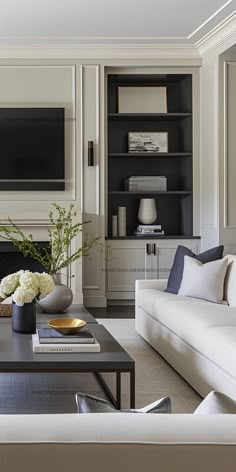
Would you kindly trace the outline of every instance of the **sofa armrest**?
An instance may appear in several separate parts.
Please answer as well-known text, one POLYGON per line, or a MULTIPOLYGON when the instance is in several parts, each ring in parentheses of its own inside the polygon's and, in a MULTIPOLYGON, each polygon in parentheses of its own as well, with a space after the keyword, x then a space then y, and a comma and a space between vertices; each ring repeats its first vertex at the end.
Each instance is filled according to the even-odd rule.
POLYGON ((136 280, 135 283, 135 292, 137 292, 144 289, 153 289, 163 291, 166 289, 167 285, 167 279, 149 279, 147 280, 136 280))

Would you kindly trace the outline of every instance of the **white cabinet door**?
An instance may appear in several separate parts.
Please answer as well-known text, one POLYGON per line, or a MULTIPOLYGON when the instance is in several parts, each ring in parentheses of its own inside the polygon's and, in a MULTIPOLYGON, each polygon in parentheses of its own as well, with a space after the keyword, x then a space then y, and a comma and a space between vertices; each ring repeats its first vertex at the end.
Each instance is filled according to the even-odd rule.
POLYGON ((135 281, 139 279, 168 279, 173 262, 177 246, 182 244, 187 247, 195 253, 199 253, 199 240, 179 240, 175 239, 165 240, 160 240, 108 240, 107 243, 107 298, 115 300, 127 299, 134 300, 135 292, 135 281))
POLYGON ((135 280, 137 279, 152 278, 152 262, 151 247, 148 248, 144 241, 137 245, 130 241, 121 242, 121 247, 118 240, 114 243, 109 241, 107 255, 107 286, 108 292, 133 292, 135 288, 135 280))

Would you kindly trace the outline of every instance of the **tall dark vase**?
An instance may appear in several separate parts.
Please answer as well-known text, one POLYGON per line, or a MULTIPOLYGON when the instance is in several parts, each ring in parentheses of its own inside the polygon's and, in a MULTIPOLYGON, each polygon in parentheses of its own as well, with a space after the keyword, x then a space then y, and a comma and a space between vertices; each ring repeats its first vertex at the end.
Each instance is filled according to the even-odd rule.
POLYGON ((36 329, 36 304, 35 299, 34 301, 30 303, 26 303, 22 306, 20 306, 12 302, 12 328, 14 332, 23 333, 35 333, 36 329))

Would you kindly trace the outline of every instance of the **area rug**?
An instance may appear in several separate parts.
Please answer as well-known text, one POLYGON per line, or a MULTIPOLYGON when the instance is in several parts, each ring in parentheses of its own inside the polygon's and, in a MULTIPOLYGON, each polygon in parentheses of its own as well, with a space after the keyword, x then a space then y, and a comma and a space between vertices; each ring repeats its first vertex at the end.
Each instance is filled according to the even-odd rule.
MULTIPOLYGON (((76 412, 75 393, 79 391, 86 392, 105 398, 105 394, 94 374, 0 374, 0 414, 14 414, 71 413, 76 412)), ((198 394, 170 367, 168 363, 151 348, 135 331, 133 319, 99 319, 98 322, 103 324, 134 359, 136 366, 136 406, 141 407, 153 401, 166 395, 171 397, 174 413, 192 413, 201 400, 198 394)), ((122 374, 122 407, 129 407, 129 389, 128 374, 122 374)), ((106 379, 113 391, 115 387, 114 378, 111 374, 106 374, 106 379)))
MULTIPOLYGON (((104 324, 105 326, 131 356, 135 360, 136 382, 136 406, 141 407, 167 395, 171 397, 173 413, 192 413, 198 406, 202 399, 184 379, 135 331, 135 319, 99 319, 98 322, 104 324)), ((127 374, 123 374, 123 383, 122 406, 128 406, 128 383, 127 374)))

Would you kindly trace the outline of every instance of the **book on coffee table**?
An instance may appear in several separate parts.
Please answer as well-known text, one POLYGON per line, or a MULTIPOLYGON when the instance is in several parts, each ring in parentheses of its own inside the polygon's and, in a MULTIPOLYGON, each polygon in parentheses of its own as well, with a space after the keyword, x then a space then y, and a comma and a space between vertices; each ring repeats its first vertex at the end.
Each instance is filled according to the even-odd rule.
POLYGON ((67 335, 62 334, 51 328, 39 328, 37 331, 39 338, 40 344, 76 344, 80 343, 85 344, 95 344, 95 339, 91 332, 86 327, 77 332, 79 333, 67 335))
POLYGON ((32 345, 34 353, 63 353, 96 352, 100 352, 100 345, 94 337, 94 343, 81 342, 75 343, 71 343, 68 339, 68 343, 42 343, 40 342, 38 333, 32 335, 32 345))

